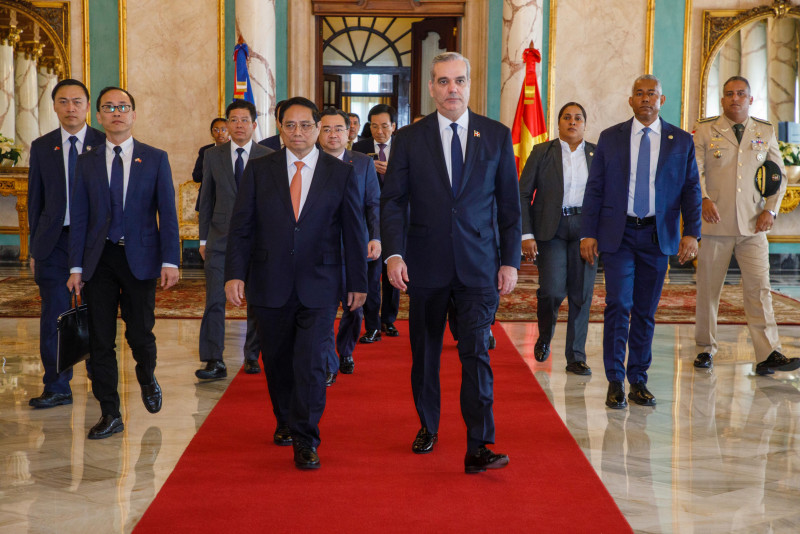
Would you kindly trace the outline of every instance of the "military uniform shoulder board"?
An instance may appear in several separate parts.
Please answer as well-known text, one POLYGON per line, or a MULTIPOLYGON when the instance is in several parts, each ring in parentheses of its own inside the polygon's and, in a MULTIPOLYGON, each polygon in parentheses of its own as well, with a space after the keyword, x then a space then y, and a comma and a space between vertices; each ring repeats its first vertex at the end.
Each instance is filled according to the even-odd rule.
POLYGON ((697 122, 700 123, 705 123, 714 121, 718 119, 720 117, 718 116, 714 116, 712 117, 708 117, 699 119, 697 122))
POLYGON ((766 120, 754 117, 751 117, 753 120, 759 123, 767 125, 772 126, 771 122, 766 120))

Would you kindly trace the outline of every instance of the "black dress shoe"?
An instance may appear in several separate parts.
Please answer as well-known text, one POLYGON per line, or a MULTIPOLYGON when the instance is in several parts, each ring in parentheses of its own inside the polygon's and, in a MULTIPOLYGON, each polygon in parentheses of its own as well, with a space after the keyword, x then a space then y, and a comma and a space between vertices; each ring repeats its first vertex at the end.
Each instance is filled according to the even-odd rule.
POLYGON ((627 402, 625 396, 624 384, 620 381, 610 381, 607 393, 606 405, 610 408, 615 409, 622 409, 627 406, 627 402))
POLYGON ((294 462, 296 467, 300 469, 318 469, 320 466, 320 460, 315 448, 303 442, 293 443, 294 451, 294 462))
POLYGON ((91 428, 88 434, 88 439, 96 440, 110 437, 112 434, 121 432, 125 429, 121 417, 116 417, 109 415, 103 415, 95 426, 91 428))
POLYGON ((211 360, 206 363, 206 368, 195 371, 195 374, 197 378, 205 380, 215 380, 227 377, 226 364, 221 360, 211 360))
POLYGON ((490 329, 489 336, 488 349, 493 351, 496 347, 496 340, 491 331, 490 329))
POLYGON ((29 405, 35 408, 49 408, 61 405, 68 405, 73 403, 72 393, 57 393, 44 391, 39 397, 30 398, 29 405))
POLYGON ((467 453, 465 457, 465 473, 470 474, 480 473, 490 469, 499 469, 507 466, 509 462, 509 457, 504 454, 496 454, 485 446, 481 446, 478 452, 474 454, 467 453))
POLYGON ((378 330, 369 330, 359 339, 359 343, 369 344, 381 340, 381 332, 378 330))
POLYGON ((784 355, 777 351, 773 351, 766 359, 756 365, 756 373, 760 375, 765 375, 772 374, 776 371, 792 371, 800 368, 800 358, 786 358, 784 355))
POLYGON ((550 349, 549 344, 544 342, 540 339, 538 339, 535 345, 534 350, 534 356, 536 361, 543 362, 547 360, 550 353, 550 349))
POLYGON ((438 439, 438 433, 431 433, 424 427, 419 430, 419 431, 412 445, 412 451, 417 454, 425 454, 432 451, 436 442, 438 439))
POLYGON ((399 332, 393 324, 388 323, 384 323, 381 328, 382 332, 383 332, 389 337, 399 337, 399 332))
POLYGON ((326 378, 326 387, 329 387, 333 385, 336 381, 338 374, 339 373, 334 373, 328 372, 326 378))
POLYGON ((693 364, 697 368, 701 368, 706 369, 712 367, 713 363, 713 355, 707 352, 703 352, 698 354, 693 364))
POLYGON ((352 374, 354 371, 354 361, 352 356, 347 356, 340 358, 340 372, 344 374, 352 374))
POLYGON ((566 371, 578 375, 591 375, 592 373, 591 368, 583 361, 574 361, 576 362, 571 362, 566 365, 566 371))
POLYGON ((254 359, 255 360, 246 359, 244 365, 244 372, 247 374, 259 374, 261 371, 260 367, 258 363, 258 360, 254 359))
POLYGON ((276 445, 281 446, 287 446, 291 445, 293 440, 290 429, 287 425, 283 425, 279 424, 276 429, 273 436, 273 440, 276 445))
POLYGON ((630 392, 628 396, 629 400, 639 405, 646 406, 656 406, 656 399, 647 388, 645 382, 638 382, 630 385, 630 392))
POLYGON ((155 377, 153 377, 153 381, 151 384, 141 385, 141 393, 143 402, 146 409, 151 413, 157 413, 161 410, 162 404, 162 391, 155 377))

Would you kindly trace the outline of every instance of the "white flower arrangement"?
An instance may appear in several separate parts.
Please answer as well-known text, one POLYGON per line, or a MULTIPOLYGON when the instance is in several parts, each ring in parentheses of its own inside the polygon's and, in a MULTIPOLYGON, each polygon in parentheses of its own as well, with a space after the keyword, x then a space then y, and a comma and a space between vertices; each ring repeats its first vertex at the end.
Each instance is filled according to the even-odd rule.
POLYGON ((5 160, 11 160, 15 166, 21 156, 21 148, 14 145, 14 140, 7 137, 0 133, 0 161, 5 160))
POLYGON ((796 166, 800 165, 800 144, 790 143, 778 141, 779 147, 785 166, 796 166))

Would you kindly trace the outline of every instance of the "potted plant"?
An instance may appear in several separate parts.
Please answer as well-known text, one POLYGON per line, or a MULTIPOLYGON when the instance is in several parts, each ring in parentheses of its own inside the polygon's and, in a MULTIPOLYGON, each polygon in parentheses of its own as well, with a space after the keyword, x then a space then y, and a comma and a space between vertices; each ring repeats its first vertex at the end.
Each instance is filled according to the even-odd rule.
POLYGON ((21 148, 14 146, 14 140, 0 134, 0 166, 9 167, 17 164, 21 156, 21 148))
POLYGON ((779 147, 783 160, 786 169, 787 181, 790 184, 797 184, 800 180, 800 145, 798 144, 778 141, 779 147))

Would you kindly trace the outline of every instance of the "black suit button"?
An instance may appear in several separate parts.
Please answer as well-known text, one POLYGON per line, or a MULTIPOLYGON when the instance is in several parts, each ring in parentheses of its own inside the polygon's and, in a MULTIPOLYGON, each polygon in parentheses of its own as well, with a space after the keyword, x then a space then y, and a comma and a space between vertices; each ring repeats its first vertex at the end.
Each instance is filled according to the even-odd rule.
POLYGON ((295 250, 294 252, 293 248, 291 251, 290 249, 290 255, 294 255, 295 250))
POLYGON ((301 231, 300 230, 299 227, 295 227, 294 231, 297 232, 301 231))
POLYGON ((453 208, 452 211, 453 214, 456 214, 457 213, 457 209, 455 208, 453 208))

